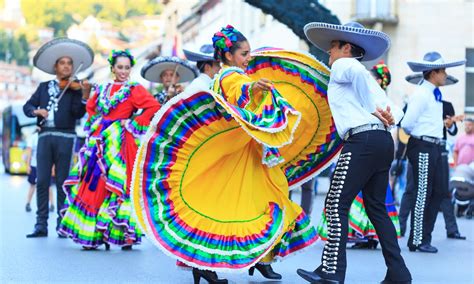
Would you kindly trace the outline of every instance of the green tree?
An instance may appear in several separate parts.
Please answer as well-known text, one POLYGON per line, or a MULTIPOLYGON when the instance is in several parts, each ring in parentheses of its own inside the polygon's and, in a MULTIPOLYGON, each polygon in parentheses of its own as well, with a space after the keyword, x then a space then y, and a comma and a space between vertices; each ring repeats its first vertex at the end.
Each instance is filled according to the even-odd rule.
POLYGON ((129 17, 143 15, 152 15, 161 12, 161 5, 155 0, 84 0, 80 1, 70 0, 21 0, 21 5, 23 14, 28 24, 38 27, 49 27, 54 29, 55 35, 64 35, 69 27, 76 22, 80 22, 88 16, 92 15, 100 19, 112 22, 115 26, 120 26, 123 21, 129 17))
POLYGON ((4 30, 0 30, 0 60, 3 61, 7 61, 7 54, 9 51, 9 44, 10 40, 8 35, 4 30))
POLYGON ((17 39, 18 45, 18 49, 16 55, 14 51, 14 57, 17 62, 18 65, 22 65, 25 66, 29 64, 29 59, 28 54, 30 50, 29 44, 27 40, 27 38, 25 34, 21 34, 17 39))
POLYGON ((17 36, 9 34, 3 30, 0 30, 0 60, 8 62, 16 61, 20 65, 28 65, 28 53, 30 49, 28 42, 25 35, 21 35, 17 36))

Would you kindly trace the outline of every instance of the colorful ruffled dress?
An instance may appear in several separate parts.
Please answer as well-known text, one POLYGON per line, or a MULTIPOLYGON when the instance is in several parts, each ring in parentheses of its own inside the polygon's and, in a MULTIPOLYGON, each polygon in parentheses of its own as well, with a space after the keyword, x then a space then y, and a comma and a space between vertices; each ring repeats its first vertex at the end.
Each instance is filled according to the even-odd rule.
POLYGON ((85 127, 88 134, 85 145, 81 148, 77 165, 71 170, 70 175, 64 183, 63 188, 66 194, 66 199, 64 207, 61 211, 63 218, 59 228, 59 233, 70 238, 85 247, 94 248, 104 243, 122 246, 140 243, 142 234, 132 216, 129 187, 131 179, 134 161, 139 144, 140 137, 145 133, 153 115, 160 108, 160 104, 140 85, 134 82, 120 83, 116 82, 100 86, 88 101, 86 107, 89 117, 85 127), (139 109, 144 109, 140 115, 133 115, 139 109))
MULTIPOLYGON (((366 212, 363 200, 363 195, 361 190, 354 200, 349 211, 349 219, 348 241, 355 242, 363 242, 369 239, 378 239, 374 226, 370 221, 366 212)), ((395 227, 396 228, 397 236, 400 237, 400 229, 398 215, 390 186, 387 186, 386 198, 385 203, 387 212, 395 227)), ((327 222, 325 212, 323 212, 320 223, 318 227, 318 233, 323 240, 327 240, 327 222)))
POLYGON ((336 133, 326 96, 328 69, 313 58, 302 54, 278 51, 255 55, 246 72, 238 68, 225 66, 215 78, 212 89, 194 93, 183 93, 170 100, 154 117, 138 151, 132 183, 132 201, 139 223, 150 240, 168 255, 190 266, 220 272, 245 270, 259 262, 268 262, 285 257, 314 243, 318 238, 315 229, 300 207, 288 199, 289 186, 297 186, 311 178, 331 162, 340 149, 340 140, 336 133), (272 80, 275 87, 270 92, 252 93, 252 83, 263 77, 272 80))

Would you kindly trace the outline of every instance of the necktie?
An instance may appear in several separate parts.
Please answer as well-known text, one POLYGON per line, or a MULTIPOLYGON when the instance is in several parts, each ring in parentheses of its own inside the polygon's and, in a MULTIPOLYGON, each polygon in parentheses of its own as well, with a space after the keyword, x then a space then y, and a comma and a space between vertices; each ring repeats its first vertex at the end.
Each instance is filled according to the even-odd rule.
POLYGON ((442 95, 440 89, 437 87, 436 87, 433 92, 433 93, 435 97, 436 101, 438 101, 438 102, 442 100, 442 95))

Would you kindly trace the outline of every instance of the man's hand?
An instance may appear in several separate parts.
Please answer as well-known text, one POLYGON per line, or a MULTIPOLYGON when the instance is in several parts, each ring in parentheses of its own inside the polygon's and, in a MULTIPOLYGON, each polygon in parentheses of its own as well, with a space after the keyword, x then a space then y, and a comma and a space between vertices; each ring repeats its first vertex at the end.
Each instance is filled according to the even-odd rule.
POLYGON ((92 86, 88 81, 87 79, 86 79, 81 82, 82 94, 82 98, 83 100, 87 100, 89 99, 92 86))
POLYGON ((451 128, 453 124, 455 121, 452 116, 446 116, 446 118, 444 120, 444 124, 447 129, 451 128))
POLYGON ((386 127, 388 127, 395 124, 395 120, 390 110, 390 108, 391 107, 387 106, 386 110, 381 109, 383 108, 377 107, 375 112, 373 113, 372 114, 378 118, 386 127))
POLYGON ((179 84, 175 84, 177 85, 171 85, 168 90, 168 98, 171 98, 177 95, 178 94, 183 92, 184 90, 183 86, 179 84))
POLYGON ((45 120, 48 116, 48 111, 45 109, 36 109, 38 110, 34 110, 34 112, 33 112, 36 116, 45 118, 45 120))

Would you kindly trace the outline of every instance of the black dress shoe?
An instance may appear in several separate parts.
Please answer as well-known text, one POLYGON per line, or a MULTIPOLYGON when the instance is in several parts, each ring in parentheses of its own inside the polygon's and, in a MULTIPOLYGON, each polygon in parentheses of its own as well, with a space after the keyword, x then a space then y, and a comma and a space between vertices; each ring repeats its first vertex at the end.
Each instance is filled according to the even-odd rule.
POLYGON ((46 231, 35 230, 35 231, 31 233, 26 235, 27 238, 33 238, 46 237, 48 236, 48 232, 46 231))
POLYGON ((321 277, 317 274, 314 272, 307 271, 302 269, 297 269, 297 274, 307 281, 313 284, 342 284, 345 282, 335 280, 325 279, 321 277))
POLYGON ((432 246, 429 244, 423 244, 425 245, 415 246, 409 246, 409 251, 413 252, 417 250, 421 252, 432 253, 437 253, 438 251, 438 249, 436 247, 432 246))
POLYGON ((132 250, 132 245, 125 245, 121 247, 121 250, 127 251, 132 250))
POLYGON ((394 281, 388 280, 384 280, 380 283, 383 284, 411 284, 412 282, 411 280, 405 281, 394 281))
POLYGON ((453 233, 447 234, 447 238, 453 239, 466 240, 466 237, 465 236, 461 236, 459 232, 457 232, 453 233))
POLYGON ((256 269, 262 274, 262 276, 268 279, 273 279, 277 280, 282 279, 282 276, 274 271, 271 266, 272 265, 266 264, 261 264, 257 263, 257 264, 249 269, 249 275, 252 276, 253 276, 255 268, 256 269))
POLYGON ((352 249, 376 249, 378 244, 378 241, 371 239, 370 239, 365 242, 358 242, 351 246, 352 249))
POLYGON ((202 270, 195 268, 194 267, 192 271, 194 282, 194 284, 199 284, 200 282, 201 277, 203 278, 211 284, 227 284, 229 280, 225 279, 219 279, 216 273, 217 272, 206 270, 202 270))

